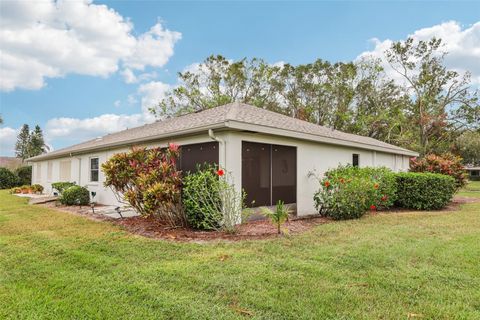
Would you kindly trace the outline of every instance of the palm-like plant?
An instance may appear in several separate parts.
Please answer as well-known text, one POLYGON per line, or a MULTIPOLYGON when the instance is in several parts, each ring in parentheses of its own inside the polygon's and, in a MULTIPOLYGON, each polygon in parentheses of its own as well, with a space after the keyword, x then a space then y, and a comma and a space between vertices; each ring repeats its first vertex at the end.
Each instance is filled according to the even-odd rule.
POLYGON ((262 214, 269 218, 272 223, 273 224, 277 226, 278 235, 279 234, 281 234, 281 227, 288 219, 288 215, 289 217, 290 210, 285 206, 283 201, 279 200, 276 205, 275 209, 273 212, 271 209, 264 207, 261 208, 262 214))

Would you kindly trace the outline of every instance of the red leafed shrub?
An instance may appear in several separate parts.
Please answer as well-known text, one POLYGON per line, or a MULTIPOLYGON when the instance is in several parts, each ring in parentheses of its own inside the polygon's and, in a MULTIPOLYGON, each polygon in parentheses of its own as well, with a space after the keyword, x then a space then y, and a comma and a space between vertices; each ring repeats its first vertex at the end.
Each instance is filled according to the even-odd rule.
POLYGON ((437 173, 441 174, 448 175, 454 178, 456 182, 456 188, 458 189, 466 185, 467 181, 467 175, 462 162, 463 159, 461 157, 448 153, 440 155, 430 154, 420 159, 416 158, 412 158, 410 161, 410 172, 424 172, 437 173))
POLYGON ((151 149, 141 148, 132 148, 130 152, 116 154, 102 165, 102 169, 105 174, 106 180, 103 185, 110 187, 114 192, 119 200, 127 203, 133 207, 138 213, 144 216, 155 216, 164 221, 172 226, 180 226, 185 224, 184 214, 180 208, 181 172, 176 169, 176 163, 179 153, 177 145, 170 144, 168 148, 155 148, 151 149))

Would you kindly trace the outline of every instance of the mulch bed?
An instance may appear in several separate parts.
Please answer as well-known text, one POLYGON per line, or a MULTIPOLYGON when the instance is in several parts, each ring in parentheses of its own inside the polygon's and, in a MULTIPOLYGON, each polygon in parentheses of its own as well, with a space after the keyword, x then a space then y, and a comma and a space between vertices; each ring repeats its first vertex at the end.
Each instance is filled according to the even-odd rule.
MULTIPOLYGON (((236 233, 232 234, 220 231, 201 231, 188 228, 169 228, 154 218, 132 217, 111 221, 114 223, 120 225, 128 231, 133 233, 152 238, 159 238, 180 241, 194 241, 199 242, 217 240, 226 240, 233 241, 263 239, 279 237, 277 230, 269 221, 265 220, 253 221, 244 223, 238 226, 236 233)), ((283 229, 288 234, 297 234, 308 230, 317 225, 326 223, 330 221, 329 219, 316 216, 302 219, 291 219, 284 224, 283 229)))
MULTIPOLYGON (((131 233, 151 238, 161 239, 186 242, 203 242, 219 240, 233 241, 252 240, 256 240, 280 237, 277 233, 276 227, 267 220, 260 220, 248 222, 239 225, 236 233, 232 234, 220 231, 203 231, 187 228, 170 228, 160 221, 153 218, 146 218, 138 216, 120 219, 114 219, 101 214, 93 214, 89 207, 65 206, 52 203, 41 204, 41 205, 64 211, 98 221, 106 221, 120 226, 127 231, 131 233)), ((301 233, 309 230, 318 225, 331 222, 332 220, 324 217, 314 216, 302 218, 292 218, 283 225, 283 229, 288 235, 301 233)), ((470 203, 479 202, 480 199, 464 197, 457 197, 444 209, 431 212, 445 212, 458 210, 459 206, 463 204, 470 203)), ((412 212, 411 209, 393 208, 387 211, 383 211, 377 212, 382 214, 412 212)), ((370 212, 369 214, 373 215, 377 213, 370 212)))

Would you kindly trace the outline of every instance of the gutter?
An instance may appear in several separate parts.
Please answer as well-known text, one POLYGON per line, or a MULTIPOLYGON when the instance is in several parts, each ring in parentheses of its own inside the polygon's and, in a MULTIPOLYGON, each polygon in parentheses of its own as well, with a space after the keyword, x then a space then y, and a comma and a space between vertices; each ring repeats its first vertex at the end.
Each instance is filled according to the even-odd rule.
POLYGON ((221 139, 214 135, 213 129, 209 129, 208 132, 209 137, 213 140, 218 142, 218 143, 223 145, 223 152, 224 150, 223 159, 223 167, 225 168, 227 167, 226 162, 227 162, 226 151, 226 142, 222 139, 221 139))

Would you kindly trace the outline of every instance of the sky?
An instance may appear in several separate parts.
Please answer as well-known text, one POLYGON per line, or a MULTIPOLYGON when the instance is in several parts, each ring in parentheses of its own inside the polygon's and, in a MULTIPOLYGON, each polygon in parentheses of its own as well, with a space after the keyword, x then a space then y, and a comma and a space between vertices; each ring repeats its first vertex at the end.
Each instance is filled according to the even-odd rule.
POLYGON ((285 62, 296 64, 311 62, 319 58, 331 61, 351 61, 368 54, 380 57, 392 41, 405 40, 409 35, 421 40, 436 36, 443 39, 450 54, 446 62, 449 68, 461 71, 471 70, 473 82, 480 85, 480 1, 461 2, 407 1, 301 2, 247 1, 243 2, 131 1, 15 1, 1 0, 0 5, 0 114, 5 121, 0 128, 0 156, 11 156, 18 131, 22 124, 40 125, 50 146, 57 149, 106 134, 154 121, 148 110, 177 84, 177 73, 202 61, 211 54, 220 54, 230 59, 259 57, 270 63, 285 62))

